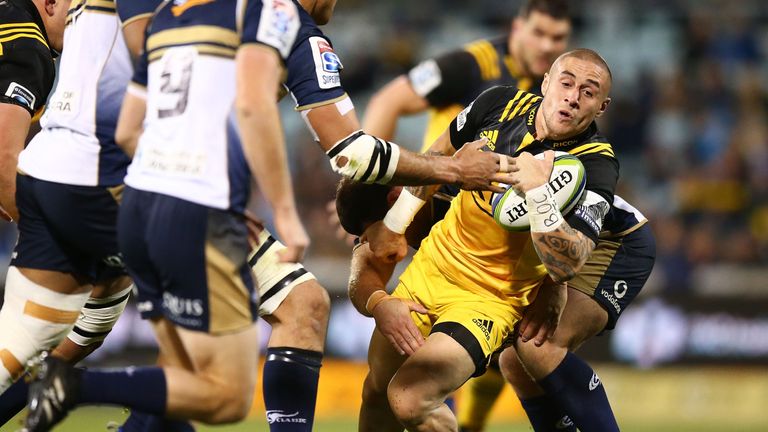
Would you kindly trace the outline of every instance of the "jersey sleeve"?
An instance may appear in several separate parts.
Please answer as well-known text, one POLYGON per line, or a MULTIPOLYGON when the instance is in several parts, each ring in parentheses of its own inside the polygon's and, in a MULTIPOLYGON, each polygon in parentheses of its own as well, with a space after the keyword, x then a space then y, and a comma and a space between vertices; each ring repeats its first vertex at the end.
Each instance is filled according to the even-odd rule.
POLYGON ((566 220, 570 226, 586 235, 596 243, 605 218, 608 213, 613 202, 615 190, 619 175, 619 164, 617 159, 606 155, 592 154, 578 157, 586 169, 586 185, 584 194, 572 212, 567 215, 566 220))
POLYGON ((456 116, 449 126, 450 138, 452 145, 458 150, 467 142, 473 141, 487 114, 495 107, 498 102, 506 93, 506 88, 498 86, 489 89, 480 94, 476 99, 456 116))
POLYGON ((301 23, 296 5, 289 0, 251 0, 247 3, 240 27, 242 31, 241 39, 243 44, 252 43, 264 44, 275 49, 284 60, 288 58, 297 36, 301 23))
POLYGON ((140 19, 150 17, 162 2, 161 0, 116 0, 116 10, 122 26, 124 27, 134 21, 140 19))
POLYGON ((468 93, 472 91, 473 84, 481 80, 480 69, 474 56, 465 50, 458 50, 433 59, 427 60, 419 64, 409 71, 408 78, 415 92, 426 99, 432 107, 441 107, 456 103, 464 103, 468 93))
POLYGON ((148 82, 148 58, 147 51, 145 46, 135 63, 134 68, 133 76, 131 81, 134 83, 144 87, 146 87, 148 82))
POLYGON ((50 55, 46 55, 50 49, 37 39, 27 36, 23 36, 10 42, 0 44, 1 53, 0 58, 0 102, 17 105, 27 110, 31 116, 45 103, 52 83, 46 83, 46 72, 53 68, 52 60, 50 55))
POLYGON ((301 42, 293 49, 286 62, 288 72, 285 84, 295 99, 298 110, 304 110, 338 101, 344 98, 346 94, 341 84, 340 75, 343 66, 328 40, 320 36, 313 36, 301 42))

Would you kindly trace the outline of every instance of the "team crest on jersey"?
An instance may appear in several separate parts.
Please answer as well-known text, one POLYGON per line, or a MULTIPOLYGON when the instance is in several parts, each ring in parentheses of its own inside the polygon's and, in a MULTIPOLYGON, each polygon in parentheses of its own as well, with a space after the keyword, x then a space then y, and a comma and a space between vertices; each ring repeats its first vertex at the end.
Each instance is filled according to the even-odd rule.
POLYGON ((343 69, 343 65, 327 40, 321 37, 316 36, 310 38, 309 41, 314 61, 319 87, 323 89, 327 89, 340 86, 340 78, 339 71, 343 69))
POLYGON ((23 86, 15 82, 11 82, 4 95, 23 105, 27 107, 31 110, 35 109, 36 98, 33 93, 23 86))

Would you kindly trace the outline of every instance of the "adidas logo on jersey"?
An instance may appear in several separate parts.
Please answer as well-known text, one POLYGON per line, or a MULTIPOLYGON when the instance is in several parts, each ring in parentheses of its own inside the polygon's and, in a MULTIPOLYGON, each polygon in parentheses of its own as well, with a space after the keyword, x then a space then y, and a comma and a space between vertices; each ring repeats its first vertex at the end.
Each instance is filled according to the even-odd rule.
POLYGON ((485 336, 486 340, 490 340, 490 333, 492 330, 494 324, 492 320, 474 318, 472 321, 482 330, 485 336))

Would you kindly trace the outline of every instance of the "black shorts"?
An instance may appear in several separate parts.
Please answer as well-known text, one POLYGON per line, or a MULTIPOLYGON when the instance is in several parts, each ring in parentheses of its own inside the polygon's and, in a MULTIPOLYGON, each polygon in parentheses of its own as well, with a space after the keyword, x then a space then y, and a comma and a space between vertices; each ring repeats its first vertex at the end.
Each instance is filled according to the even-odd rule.
POLYGON ((243 216, 226 210, 215 209, 170 196, 138 190, 126 187, 118 224, 118 238, 129 273, 137 287, 138 307, 144 318, 163 316, 181 327, 216 334, 238 331, 251 325, 258 316, 259 299, 247 260, 250 249, 247 238, 248 233, 243 216))
POLYGON ((91 283, 109 280, 126 273, 123 261, 118 249, 116 228, 120 187, 111 188, 92 186, 78 186, 45 181, 18 173, 17 180, 16 202, 20 215, 18 223, 19 237, 12 256, 11 265, 18 267, 65 272, 91 283))
POLYGON ((639 293, 649 277, 655 261, 656 251, 655 238, 648 223, 620 238, 607 240, 600 239, 597 246, 590 257, 581 270, 573 279, 568 282, 568 286, 578 290, 590 296, 608 312, 609 318, 605 329, 610 330, 614 328, 620 315, 639 293))

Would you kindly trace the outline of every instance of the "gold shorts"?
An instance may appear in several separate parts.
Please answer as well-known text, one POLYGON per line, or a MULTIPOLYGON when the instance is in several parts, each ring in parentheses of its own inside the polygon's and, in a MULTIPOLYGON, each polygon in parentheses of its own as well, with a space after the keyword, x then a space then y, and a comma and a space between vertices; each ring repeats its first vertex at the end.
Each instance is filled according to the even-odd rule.
POLYGON ((400 282, 392 295, 396 297, 413 301, 422 305, 428 310, 428 314, 411 313, 414 322, 425 337, 432 333, 439 332, 448 334, 468 351, 476 366, 475 377, 484 373, 491 355, 502 348, 505 341, 512 332, 522 312, 492 293, 485 294, 465 289, 446 278, 434 265, 417 255, 400 278, 400 282))

